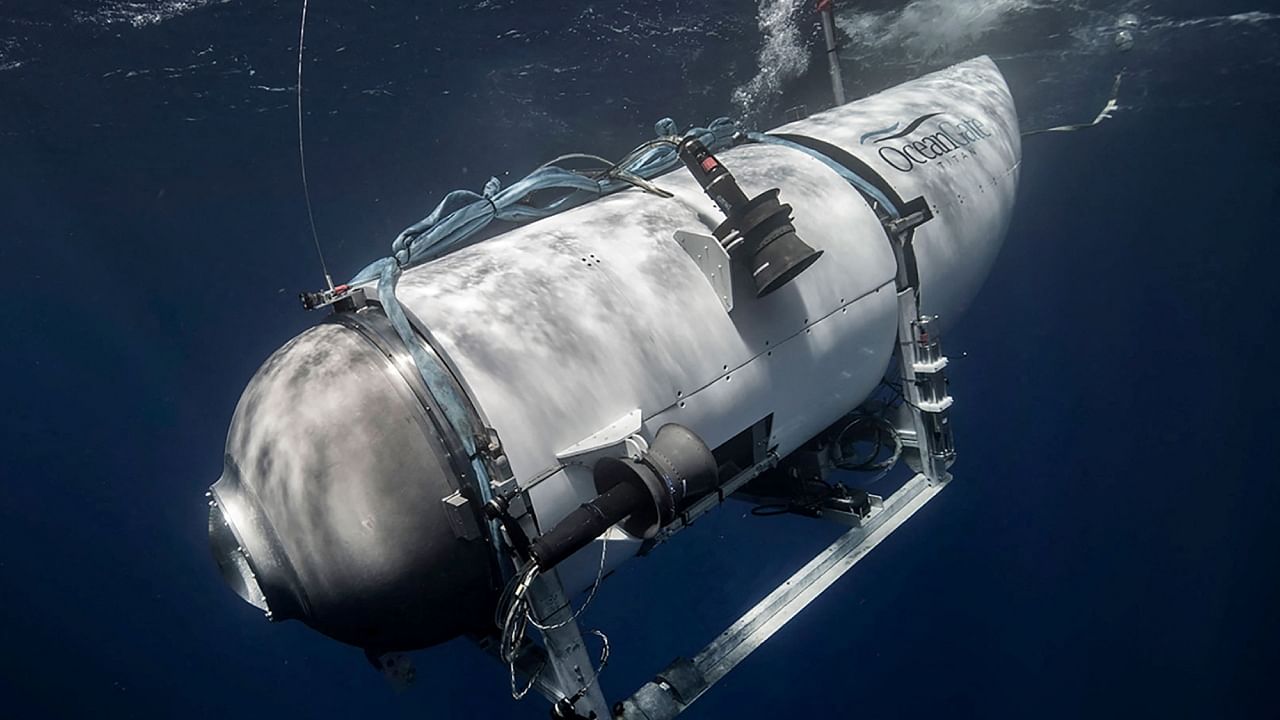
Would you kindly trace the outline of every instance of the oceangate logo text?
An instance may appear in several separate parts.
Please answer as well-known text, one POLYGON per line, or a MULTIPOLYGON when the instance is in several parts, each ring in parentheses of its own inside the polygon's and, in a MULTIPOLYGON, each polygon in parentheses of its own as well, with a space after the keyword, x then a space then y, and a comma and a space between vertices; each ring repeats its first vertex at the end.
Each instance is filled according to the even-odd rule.
POLYGON ((956 121, 943 119, 924 129, 925 135, 899 145, 893 142, 910 136, 920 130, 925 123, 947 113, 936 112, 920 116, 908 123, 904 129, 895 133, 901 123, 896 123, 886 128, 866 133, 860 139, 861 144, 891 143, 879 148, 878 153, 883 161, 900 172, 909 172, 928 163, 949 159, 970 145, 993 136, 979 119, 973 118, 963 118, 956 121))

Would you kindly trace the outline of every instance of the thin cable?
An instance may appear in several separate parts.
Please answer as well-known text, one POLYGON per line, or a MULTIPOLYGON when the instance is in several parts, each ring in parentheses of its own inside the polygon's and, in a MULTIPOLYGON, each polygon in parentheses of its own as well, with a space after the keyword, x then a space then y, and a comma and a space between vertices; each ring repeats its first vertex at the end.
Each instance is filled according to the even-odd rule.
POLYGON ((1092 122, 1077 123, 1023 132, 1021 136, 1026 137, 1055 132, 1073 132, 1097 126, 1105 120, 1112 118, 1115 112, 1119 111, 1118 99, 1121 81, 1124 71, 1116 75, 1113 86, 1111 96, 1092 122))
POLYGON ((785 502, 761 504, 750 509, 750 514, 759 517, 770 517, 794 513, 801 514, 811 514, 820 510, 824 502, 839 495, 840 491, 837 486, 818 478, 795 478, 799 484, 798 492, 793 497, 785 502), (809 492, 808 488, 811 484, 819 488, 818 492, 809 492))
POLYGON ((543 625, 530 615, 529 622, 542 631, 557 629, 576 621, 579 616, 586 610, 594 598, 603 578, 608 540, 602 536, 600 540, 602 546, 597 575, 588 596, 582 605, 567 619, 559 623, 550 625, 543 625))
MULTIPOLYGON (((491 178, 480 193, 458 189, 446 195, 428 216, 401 231, 392 244, 392 256, 371 263, 353 277, 348 284, 357 285, 378 278, 389 262, 403 270, 438 257, 475 241, 477 235, 493 221, 523 223, 550 216, 594 199, 636 186, 656 195, 667 197, 671 194, 647 181, 679 166, 680 162, 676 148, 679 137, 696 136, 713 151, 733 146, 738 128, 727 118, 718 118, 705 127, 695 127, 678 136, 674 121, 664 117, 655 127, 658 137, 643 144, 595 177, 547 163, 505 189, 497 178, 491 178)), ((603 162, 604 158, 573 154, 563 158, 603 162)), ((393 283, 379 289, 380 294, 394 292, 393 283)))
POLYGON ((603 670, 607 666, 610 654, 610 644, 607 635, 599 629, 594 629, 589 631, 600 638, 602 642, 602 647, 600 659, 597 666, 594 671, 592 677, 574 696, 581 699, 598 681, 603 670))
POLYGON ((916 405, 906 398, 904 391, 901 385, 897 385, 890 383, 888 387, 892 388, 897 396, 899 401, 909 407, 920 412, 928 412, 916 405))
MULTIPOLYGON (((564 621, 553 624, 544 625, 534 619, 526 596, 539 574, 538 566, 530 561, 513 577, 501 595, 495 613, 495 622, 501 629, 499 647, 499 657, 509 665, 512 698, 518 700, 523 699, 533 687, 545 666, 545 663, 532 673, 527 685, 520 687, 517 680, 516 660, 524 644, 527 627, 530 623, 543 632, 564 627, 576 621, 591 603, 602 581, 607 553, 607 540, 601 538, 602 548, 596 579, 584 603, 564 621)), ((600 664, 596 671, 596 675, 582 690, 589 689, 608 660, 608 640, 602 631, 592 630, 603 639, 604 647, 600 664)))
POLYGON ((841 456, 841 461, 835 464, 839 469, 860 472, 874 472, 891 468, 896 462, 900 453, 901 441, 896 429, 888 420, 881 415, 859 413, 854 416, 835 437, 834 444, 841 456), (875 434, 872 440, 856 437, 847 445, 845 439, 851 430, 863 424, 870 424, 875 434), (865 457, 859 458, 854 443, 861 442, 874 442, 874 449, 865 457), (893 444, 894 452, 888 460, 877 460, 885 447, 885 435, 893 444), (847 450, 849 457, 844 457, 847 450))
POLYGON ((540 165, 539 168, 551 167, 554 166, 563 167, 562 163, 572 160, 591 160, 600 163, 602 168, 614 167, 615 163, 598 155, 587 153, 574 152, 562 155, 555 158, 540 165))
POLYGON ((333 291, 334 285, 325 260, 317 232, 309 189, 305 159, 303 125, 303 66, 305 34, 308 0, 303 0, 300 24, 296 94, 298 137, 298 146, 301 176, 308 217, 315 247, 328 288, 333 291))
POLYGON ((510 582, 501 599, 497 611, 497 623, 502 629, 500 648, 500 655, 506 662, 513 662, 523 642, 525 626, 527 622, 527 602, 525 596, 538 574, 536 563, 529 562, 510 582))
POLYGON ((843 470, 859 472, 876 472, 875 476, 868 480, 859 481, 859 486, 864 487, 874 484, 888 475, 896 466, 901 457, 904 447, 900 435, 895 427, 882 416, 871 416, 877 430, 876 451, 859 464, 838 463, 837 467, 843 470), (877 463, 875 461, 883 448, 882 439, 878 436, 881 432, 886 433, 892 442, 892 453, 887 459, 877 463))
POLYGON ((520 700, 533 688, 545 664, 532 673, 529 682, 524 688, 520 688, 517 682, 516 659, 524 642, 524 636, 528 620, 528 607, 525 595, 537 576, 538 570, 535 563, 529 562, 511 581, 500 599, 497 610, 497 617, 501 630, 499 649, 499 657, 508 664, 510 672, 511 692, 513 699, 520 700))

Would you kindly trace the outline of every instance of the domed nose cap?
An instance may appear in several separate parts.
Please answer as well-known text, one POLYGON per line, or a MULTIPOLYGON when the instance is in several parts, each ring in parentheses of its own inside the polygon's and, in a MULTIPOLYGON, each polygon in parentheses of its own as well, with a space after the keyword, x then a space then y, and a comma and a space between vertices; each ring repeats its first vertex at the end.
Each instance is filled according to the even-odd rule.
MULTIPOLYGON (((489 627, 496 598, 491 571, 491 552, 486 542, 456 536, 444 501, 460 489, 459 472, 437 413, 428 410, 398 368, 393 346, 383 351, 359 329, 333 323, 310 328, 267 359, 244 392, 229 429, 224 472, 211 493, 274 619, 298 619, 317 631, 353 646, 383 651, 419 649, 489 627)), ((255 595, 225 533, 215 524, 214 552, 231 586, 251 604, 255 595)))

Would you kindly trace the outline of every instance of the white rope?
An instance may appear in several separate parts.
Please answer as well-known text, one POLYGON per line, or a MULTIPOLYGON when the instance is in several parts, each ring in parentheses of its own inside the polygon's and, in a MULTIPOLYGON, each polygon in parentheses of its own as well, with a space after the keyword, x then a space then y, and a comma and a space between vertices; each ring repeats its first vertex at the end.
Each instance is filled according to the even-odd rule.
POLYGON ((1116 76, 1111 97, 1092 122, 1063 125, 1039 130, 1035 130, 1022 133, 1022 137, 1028 137, 1040 134, 1055 132, 1072 132, 1097 126, 1104 121, 1113 117, 1115 112, 1119 110, 1118 97, 1121 80, 1123 72, 1116 76))

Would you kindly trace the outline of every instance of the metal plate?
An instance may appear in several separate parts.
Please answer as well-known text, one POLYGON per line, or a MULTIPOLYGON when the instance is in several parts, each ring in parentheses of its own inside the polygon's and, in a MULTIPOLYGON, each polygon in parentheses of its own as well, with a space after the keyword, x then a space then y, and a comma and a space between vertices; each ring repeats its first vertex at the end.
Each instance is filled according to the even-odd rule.
POLYGON ((675 231, 674 238, 697 264, 700 270, 707 279, 727 313, 732 312, 734 304, 732 276, 730 270, 730 257, 719 241, 714 236, 684 231, 675 231))

